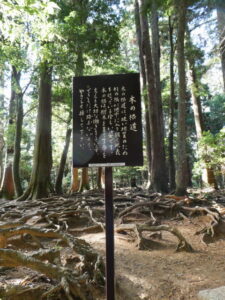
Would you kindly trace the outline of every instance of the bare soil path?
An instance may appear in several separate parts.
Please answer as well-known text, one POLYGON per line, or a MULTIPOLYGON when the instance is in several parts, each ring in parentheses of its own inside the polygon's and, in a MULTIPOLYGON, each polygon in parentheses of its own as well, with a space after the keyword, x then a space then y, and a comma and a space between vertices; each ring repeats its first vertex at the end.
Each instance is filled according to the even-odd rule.
MULTIPOLYGON (((116 234, 115 239, 116 272, 117 284, 118 300, 190 300, 195 300, 198 292, 203 289, 214 288, 225 285, 225 240, 221 239, 207 246, 200 241, 200 237, 192 234, 199 229, 199 224, 195 225, 186 220, 181 222, 167 222, 168 224, 177 226, 181 232, 194 248, 194 253, 181 252, 179 253, 175 252, 177 242, 175 237, 166 232, 162 232, 162 240, 155 240, 152 250, 147 251, 143 250, 138 250, 135 243, 121 239, 120 235, 116 234)), ((105 241, 103 232, 96 234, 91 234, 83 236, 90 244, 104 255, 104 243, 105 241)))

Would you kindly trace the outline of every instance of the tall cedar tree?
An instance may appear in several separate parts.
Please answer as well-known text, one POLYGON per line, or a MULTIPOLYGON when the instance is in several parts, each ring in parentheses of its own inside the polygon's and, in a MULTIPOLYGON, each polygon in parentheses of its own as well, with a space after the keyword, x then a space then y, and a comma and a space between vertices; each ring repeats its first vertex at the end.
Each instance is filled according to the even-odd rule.
POLYGON ((20 81, 20 75, 18 78, 18 76, 14 79, 16 79, 15 86, 16 84, 15 94, 16 92, 16 116, 15 133, 14 148, 13 169, 13 174, 14 184, 17 198, 23 194, 22 184, 21 186, 20 170, 20 166, 21 148, 22 131, 23 121, 23 97, 24 93, 21 88, 20 81))
POLYGON ((153 63, 152 53, 149 34, 148 18, 144 9, 146 4, 144 0, 138 0, 139 7, 139 11, 141 30, 141 37, 142 51, 144 58, 146 73, 148 91, 148 95, 150 111, 150 121, 151 143, 151 185, 153 189, 158 192, 168 192, 167 177, 164 146, 163 131, 162 115, 159 108, 161 104, 159 103, 161 99, 157 97, 157 92, 155 79, 155 75, 153 63))
POLYGON ((181 1, 175 0, 175 6, 177 13, 178 20, 177 25, 177 51, 178 71, 179 83, 178 106, 178 126, 177 149, 177 157, 176 180, 176 195, 185 195, 188 183, 188 171, 187 160, 186 137, 186 105, 187 93, 186 78, 185 63, 184 42, 186 26, 187 2, 186 0, 181 1))
POLYGON ((223 77, 224 89, 224 93, 225 91, 225 1, 223 0, 218 0, 216 1, 217 5, 217 14, 218 28, 220 40, 220 46, 221 60, 223 77))
POLYGON ((142 80, 142 92, 144 100, 145 114, 145 126, 146 146, 147 155, 148 167, 148 179, 147 188, 149 188, 151 184, 151 142, 150 129, 149 106, 147 93, 146 70, 145 71, 144 56, 142 51, 141 30, 140 23, 139 8, 138 1, 135 1, 135 16, 136 34, 138 43, 139 51, 139 61, 140 69, 142 80))
POLYGON ((1 184, 3 173, 3 162, 4 138, 4 126, 3 122, 4 104, 4 68, 3 66, 0 70, 0 182, 1 184))
POLYGON ((174 67, 174 54, 175 50, 174 41, 174 27, 173 23, 172 18, 170 15, 169 18, 168 22, 169 30, 170 52, 170 89, 169 110, 169 124, 168 145, 168 158, 169 178, 170 190, 174 190, 176 185, 175 182, 175 169, 174 150, 174 130, 175 108, 175 81, 174 76, 175 78, 174 67))
POLYGON ((49 195, 50 185, 50 178, 52 163, 51 133, 51 119, 52 115, 51 108, 51 100, 52 78, 52 68, 46 60, 40 64, 40 73, 39 96, 38 112, 37 121, 36 132, 34 154, 33 165, 30 183, 28 188, 24 194, 18 199, 21 200, 28 198, 35 199, 46 197, 49 195))
POLYGON ((13 178, 13 166, 14 144, 15 136, 14 132, 16 109, 16 86, 18 85, 15 83, 20 81, 20 79, 21 73, 17 71, 16 67, 12 65, 11 76, 11 93, 9 105, 9 114, 8 118, 9 120, 8 122, 6 148, 6 153, 4 169, 1 186, 1 190, 2 196, 6 198, 7 199, 11 199, 14 197, 15 193, 14 183, 13 178))

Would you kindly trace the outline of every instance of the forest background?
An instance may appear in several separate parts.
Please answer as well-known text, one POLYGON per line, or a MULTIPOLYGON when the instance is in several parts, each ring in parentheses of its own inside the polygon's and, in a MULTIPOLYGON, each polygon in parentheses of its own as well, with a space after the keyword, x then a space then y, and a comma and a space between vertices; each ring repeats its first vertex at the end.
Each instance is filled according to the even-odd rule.
POLYGON ((114 187, 134 186, 138 185, 159 192, 166 193, 175 191, 177 195, 184 195, 189 187, 203 187, 224 188, 225 180, 225 16, 225 4, 223 0, 185 0, 181 1, 139 0, 134 1, 70 0, 57 1, 37 0, 2 0, 0 4, 0 169, 1 197, 10 199, 18 197, 22 199, 31 198, 35 199, 45 197, 49 195, 81 191, 86 188, 101 188, 103 183, 102 176, 102 169, 71 169, 72 76, 141 72, 145 165, 140 168, 114 168, 114 187))

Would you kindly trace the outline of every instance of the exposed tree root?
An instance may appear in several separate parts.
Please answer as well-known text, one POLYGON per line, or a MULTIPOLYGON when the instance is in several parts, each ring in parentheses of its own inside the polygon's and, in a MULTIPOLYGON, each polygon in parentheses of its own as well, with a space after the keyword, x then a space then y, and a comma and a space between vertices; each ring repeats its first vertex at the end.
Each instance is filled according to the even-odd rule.
MULTIPOLYGON (((163 217, 170 216, 181 218, 187 220, 191 220, 197 218, 201 216, 205 219, 203 223, 206 223, 205 227, 197 232, 195 234, 202 234, 202 241, 205 243, 212 242, 215 235, 221 234, 225 234, 225 228, 223 218, 218 209, 211 207, 206 206, 207 202, 203 202, 202 200, 198 199, 197 200, 190 198, 178 197, 172 195, 168 195, 164 196, 157 196, 151 201, 144 202, 144 201, 135 204, 127 208, 118 214, 121 219, 122 224, 126 217, 127 219, 133 210, 137 214, 143 213, 143 209, 148 210, 149 214, 153 214, 157 216, 163 217), (202 203, 203 207, 194 205, 196 203, 202 203)), ((149 219, 152 220, 152 217, 149 219)))
POLYGON ((67 233, 58 232, 48 229, 34 228, 27 226, 21 226, 23 227, 14 228, 0 229, 0 247, 3 248, 7 246, 8 239, 14 236, 19 235, 28 234, 34 237, 51 238, 60 240, 67 244, 71 248, 79 255, 79 262, 76 269, 72 270, 59 264, 60 262, 60 255, 59 250, 51 250, 47 249, 41 250, 30 255, 25 255, 18 251, 7 249, 0 249, 0 265, 10 267, 15 267, 22 266, 27 267, 42 273, 49 277, 58 281, 63 289, 68 300, 69 299, 93 299, 94 288, 92 284, 93 283, 100 286, 104 285, 104 265, 102 259, 98 254, 94 252, 90 245, 83 240, 77 238, 67 233))
MULTIPOLYGON (((24 266, 42 273, 51 280, 47 288, 40 284, 39 288, 29 287, 30 276, 24 282, 25 286, 17 289, 9 284, 0 290, 0 296, 8 300, 55 299, 94 299, 96 293, 104 284, 104 267, 102 259, 85 241, 75 238, 72 234, 79 236, 84 233, 94 233, 104 231, 104 203, 102 193, 96 193, 92 191, 84 195, 76 194, 76 198, 54 197, 36 200, 26 200, 22 202, 12 201, 8 202, 3 200, 0 210, 0 261, 0 265, 11 267, 24 266), (21 252, 4 248, 21 244, 19 239, 13 237, 21 235, 22 239, 22 249, 36 249, 40 250, 29 252, 25 255, 21 252), (68 255, 62 259, 62 251, 68 251, 68 255), (48 247, 53 244, 52 238, 56 246, 50 249, 48 247), (15 298, 11 296, 18 291, 15 298)), ((170 218, 194 222, 203 217, 204 228, 195 233, 200 235, 205 243, 212 241, 220 234, 225 234, 225 222, 222 215, 217 209, 210 207, 208 202, 199 199, 185 198, 178 199, 173 196, 155 194, 133 193, 119 191, 114 198, 115 215, 120 217, 121 224, 116 229, 117 233, 128 232, 138 241, 138 249, 151 249, 155 241, 150 237, 146 238, 146 232, 151 232, 155 235, 164 231, 168 231, 178 239, 177 251, 193 251, 192 247, 186 240, 177 228, 162 224, 164 220, 170 218)))
POLYGON ((186 240, 177 228, 166 225, 153 226, 149 226, 148 224, 139 225, 133 224, 125 224, 121 225, 116 229, 117 233, 118 233, 126 231, 132 231, 136 234, 138 241, 138 247, 139 249, 143 249, 143 244, 144 244, 143 240, 142 233, 148 231, 152 232, 163 231, 167 231, 171 233, 176 236, 179 242, 177 246, 176 251, 178 252, 182 251, 193 252, 193 248, 192 247, 186 240))
POLYGON ((82 276, 77 272, 63 267, 48 263, 45 263, 35 258, 24 255, 23 253, 18 251, 6 249, 0 249, 0 264, 3 266, 17 267, 20 266, 27 267, 42 273, 53 279, 55 279, 60 282, 62 287, 65 292, 67 299, 72 300, 76 297, 83 300, 92 299, 91 292, 89 288, 88 279, 86 276, 82 276))

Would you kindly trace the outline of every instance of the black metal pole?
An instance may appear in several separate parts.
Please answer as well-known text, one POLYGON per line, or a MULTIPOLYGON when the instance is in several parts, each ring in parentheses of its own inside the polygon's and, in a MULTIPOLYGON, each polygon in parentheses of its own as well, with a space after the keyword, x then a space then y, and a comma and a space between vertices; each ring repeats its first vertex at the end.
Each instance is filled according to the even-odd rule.
POLYGON ((113 184, 112 167, 105 167, 105 207, 106 229, 106 290, 107 300, 115 300, 114 281, 115 274, 114 269, 114 228, 113 205, 113 184))

